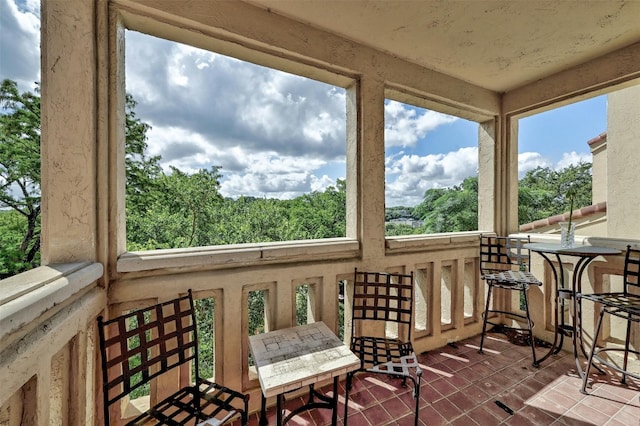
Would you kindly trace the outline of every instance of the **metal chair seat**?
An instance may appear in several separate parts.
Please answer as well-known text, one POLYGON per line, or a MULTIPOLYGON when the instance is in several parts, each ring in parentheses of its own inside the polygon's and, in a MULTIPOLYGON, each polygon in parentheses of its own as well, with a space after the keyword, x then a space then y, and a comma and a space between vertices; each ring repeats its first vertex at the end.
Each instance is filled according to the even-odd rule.
POLYGON ((361 365, 363 369, 370 372, 383 373, 409 378, 415 381, 411 374, 411 368, 417 368, 418 364, 417 359, 411 345, 397 339, 393 339, 374 337, 358 337, 353 340, 351 350, 361 359, 361 365), (367 369, 367 365, 372 366, 367 369))
POLYGON ((616 292, 611 293, 587 294, 582 294, 580 298, 595 302, 604 305, 606 313, 627 319, 629 314, 640 317, 640 295, 635 295, 616 292))
POLYGON ((235 391, 204 379, 199 379, 197 385, 189 386, 181 389, 157 404, 150 410, 127 423, 127 425, 145 425, 152 421, 157 425, 198 424, 209 426, 221 425, 232 418, 237 414, 243 414, 232 405, 237 398, 241 399, 245 397, 235 391), (196 399, 201 400, 196 404, 196 399))
POLYGON ((484 274, 480 277, 487 283, 496 287, 515 290, 526 290, 530 286, 534 285, 537 286, 541 286, 542 282, 536 278, 533 274, 527 271, 504 271, 504 272, 484 274))

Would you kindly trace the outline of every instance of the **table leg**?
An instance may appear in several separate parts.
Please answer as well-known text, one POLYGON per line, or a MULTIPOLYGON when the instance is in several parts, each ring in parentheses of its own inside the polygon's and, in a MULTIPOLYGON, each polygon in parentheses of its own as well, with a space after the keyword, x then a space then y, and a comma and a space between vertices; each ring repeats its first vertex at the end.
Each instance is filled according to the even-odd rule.
MULTIPOLYGON (((576 365, 580 378, 584 378, 585 373, 581 366, 578 348, 582 352, 583 356, 588 360, 588 355, 584 346, 584 342, 582 338, 582 314, 581 309, 582 303, 575 295, 582 292, 582 277, 585 270, 589 264, 596 257, 592 256, 588 257, 581 257, 577 263, 573 277, 572 287, 574 291, 573 309, 573 313, 572 317, 574 326, 574 332, 572 338, 573 348, 576 365)), ((605 371, 596 365, 593 366, 603 375, 605 371)))
MULTIPOLYGON (((564 335, 561 330, 564 325, 564 315, 560 316, 560 310, 564 305, 561 301, 561 290, 564 286, 564 277, 561 273, 559 277, 554 264, 545 253, 539 252, 539 253, 550 267, 553 274, 556 287, 553 292, 554 298, 554 340, 548 352, 543 357, 538 360, 539 365, 553 354, 557 354, 562 348, 564 335)), ((558 255, 558 261, 561 268, 562 266, 558 255)))
MULTIPOLYGON (((338 410, 338 376, 336 376, 335 378, 334 376, 333 390, 332 403, 331 401, 332 407, 332 426, 336 426, 337 424, 338 410)), ((344 425, 346 426, 347 422, 347 420, 345 417, 344 421, 344 425)))
POLYGON ((278 394, 277 399, 277 421, 276 423, 278 426, 283 424, 283 418, 282 414, 283 404, 283 398, 284 398, 283 394, 278 394))
POLYGON ((576 369, 581 379, 584 375, 580 360, 580 352, 587 357, 582 338, 581 302, 577 299, 576 294, 581 292, 582 284, 582 276, 587 266, 596 257, 592 256, 580 256, 576 264, 572 278, 571 288, 565 287, 564 272, 564 268, 560 254, 555 254, 560 271, 558 271, 547 255, 543 253, 539 253, 545 260, 551 269, 556 283, 555 298, 556 305, 554 310, 555 316, 555 328, 554 341, 549 352, 539 360, 539 363, 547 359, 550 355, 559 353, 562 349, 565 335, 571 335, 573 353, 576 369), (564 310, 568 299, 570 306, 570 313, 572 324, 566 324, 564 310))
POLYGON ((261 394, 261 409, 260 420, 259 422, 260 426, 267 426, 268 424, 267 416, 266 411, 266 399, 264 395, 265 394, 261 394))

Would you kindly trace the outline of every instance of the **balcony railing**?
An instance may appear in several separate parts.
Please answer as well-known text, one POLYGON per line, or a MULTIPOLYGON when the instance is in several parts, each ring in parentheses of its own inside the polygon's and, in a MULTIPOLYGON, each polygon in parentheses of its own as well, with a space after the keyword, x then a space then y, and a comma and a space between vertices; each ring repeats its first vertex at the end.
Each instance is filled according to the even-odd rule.
MULTIPOLYGON (((112 314, 171 299, 192 289, 195 299, 211 299, 213 310, 212 372, 216 381, 251 394, 251 410, 259 409, 259 384, 250 365, 248 346, 250 292, 259 291, 264 297, 264 312, 260 312, 265 331, 296 325, 296 287, 306 285, 308 290, 307 321, 323 321, 336 332, 340 325, 340 287, 343 282, 348 295, 354 269, 414 272, 416 277, 416 306, 414 346, 417 352, 429 351, 480 333, 485 290, 478 274, 478 232, 412 238, 389 238, 386 243, 386 255, 382 263, 367 262, 356 257, 358 243, 340 241, 327 244, 329 255, 323 256, 321 247, 308 243, 278 244, 214 254, 196 250, 180 250, 142 255, 126 254, 118 264, 119 276, 110 283, 108 293, 99 283, 102 277, 102 265, 89 263, 43 267, 0 282, 3 292, 0 308, 0 408, 0 424, 101 424, 99 366, 96 344, 95 318, 107 309, 112 314), (227 256, 225 263, 215 256, 227 256), (155 262, 153 269, 145 262, 155 262)), ((534 265, 534 273, 544 278, 545 286, 538 294, 533 294, 530 302, 544 307, 535 310, 536 334, 548 339, 553 329, 552 319, 551 275, 540 258, 534 265)), ((585 277, 585 289, 615 285, 614 275, 622 272, 621 258, 594 261, 585 277)), ((125 406, 128 415, 159 397, 159 389, 166 391, 176 387, 177 383, 158 383, 150 388, 150 395, 125 406)), ((606 239, 596 243, 621 248, 627 245, 625 241, 606 239)), ((589 330, 593 313, 587 310, 585 325, 589 330)), ((535 240, 557 240, 557 236, 536 236, 535 240)), ((611 335, 614 341, 619 331, 613 325, 611 335)), ((344 315, 351 316, 346 305, 344 315)))

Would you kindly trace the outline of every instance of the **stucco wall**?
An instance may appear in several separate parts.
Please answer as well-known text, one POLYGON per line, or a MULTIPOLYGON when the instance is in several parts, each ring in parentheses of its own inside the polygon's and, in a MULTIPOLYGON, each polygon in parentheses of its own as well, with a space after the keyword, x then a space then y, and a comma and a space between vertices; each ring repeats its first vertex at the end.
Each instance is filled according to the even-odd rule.
POLYGON ((640 207, 637 194, 638 182, 638 170, 640 163, 640 85, 613 92, 608 97, 608 107, 607 118, 608 122, 607 137, 607 176, 608 188, 607 199, 608 223, 607 232, 609 237, 640 239, 640 223, 637 219, 640 215, 640 207))

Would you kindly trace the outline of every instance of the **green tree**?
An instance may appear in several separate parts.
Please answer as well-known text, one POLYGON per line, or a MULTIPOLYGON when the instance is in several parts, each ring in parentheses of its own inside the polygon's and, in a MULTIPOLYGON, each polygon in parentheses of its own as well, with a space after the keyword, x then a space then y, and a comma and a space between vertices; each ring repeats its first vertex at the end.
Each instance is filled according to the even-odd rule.
POLYGON ((126 200, 127 208, 137 211, 142 211, 150 200, 162 193, 157 180, 164 174, 160 165, 161 156, 147 156, 147 133, 151 128, 148 124, 141 121, 137 116, 135 110, 137 103, 131 95, 127 94, 125 105, 126 116, 125 121, 125 158, 126 180, 126 200))
POLYGON ((567 195, 571 192, 575 194, 574 209, 587 206, 592 204, 592 186, 591 163, 581 162, 556 171, 550 168, 538 168, 528 171, 519 183, 519 224, 528 223, 569 211, 570 207, 570 200, 567 195))
POLYGON ((403 218, 410 218, 414 219, 414 208, 402 206, 396 206, 394 207, 389 207, 385 209, 385 221, 390 221, 394 219, 403 218))
POLYGON ((335 187, 331 186, 322 191, 316 191, 301 196, 288 202, 288 216, 291 223, 291 234, 288 239, 294 240, 305 239, 316 239, 342 237, 346 236, 346 181, 338 179, 335 187))
POLYGON ((425 223, 424 227, 420 228, 418 232, 427 233, 455 232, 477 230, 478 224, 478 187, 477 176, 467 178, 459 185, 449 188, 427 190, 423 202, 414 209, 414 214, 419 216, 425 223))
POLYGON ((2 254, 6 256, 3 260, 4 267, 0 273, 0 278, 16 274, 32 268, 39 264, 41 195, 40 190, 40 106, 39 87, 35 88, 35 93, 19 92, 16 82, 4 79, 0 87, 0 105, 2 109, 0 113, 0 208, 9 208, 24 218, 24 227, 20 241, 16 247, 3 247, 2 254))
MULTIPOLYGON (((20 231, 20 241, 16 244, 15 239, 3 238, 0 267, 0 279, 28 270, 39 265, 40 259, 41 168, 40 163, 40 93, 38 85, 33 93, 26 92, 20 93, 15 81, 4 79, 0 87, 0 208, 9 209, 22 217, 22 221, 12 218, 10 227, 4 221, 3 232, 10 228, 12 235, 20 231), (16 231, 20 225, 22 230, 16 231)), ((150 127, 136 116, 135 111, 136 101, 128 94, 126 100, 126 125, 125 158, 127 181, 127 207, 136 212, 143 210, 153 195, 161 192, 155 185, 162 173, 159 163, 160 157, 147 157, 146 134, 150 127)))
POLYGON ((142 250, 164 248, 181 248, 216 244, 210 237, 212 233, 212 224, 217 214, 218 207, 223 201, 218 191, 220 175, 216 166, 210 170, 200 170, 193 174, 187 174, 173 167, 168 175, 161 173, 146 184, 147 193, 137 193, 133 196, 139 201, 127 205, 127 237, 129 250, 142 250))

